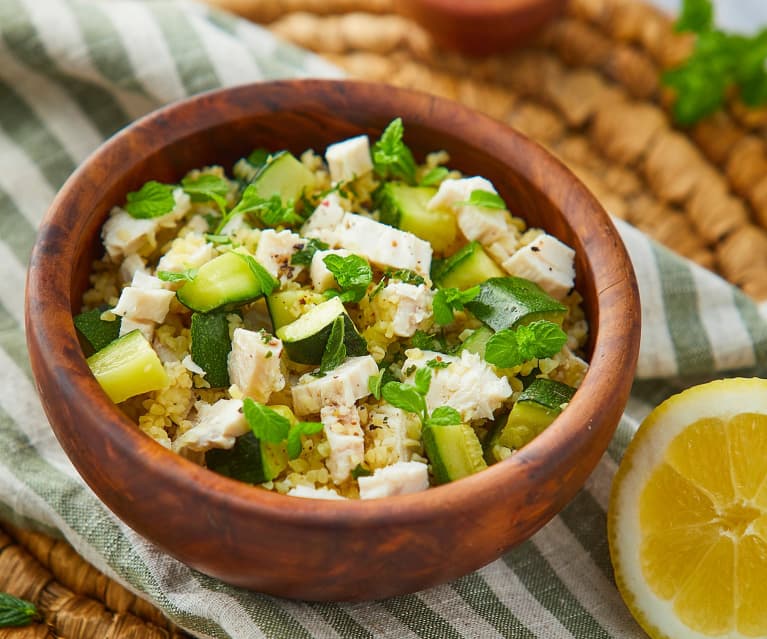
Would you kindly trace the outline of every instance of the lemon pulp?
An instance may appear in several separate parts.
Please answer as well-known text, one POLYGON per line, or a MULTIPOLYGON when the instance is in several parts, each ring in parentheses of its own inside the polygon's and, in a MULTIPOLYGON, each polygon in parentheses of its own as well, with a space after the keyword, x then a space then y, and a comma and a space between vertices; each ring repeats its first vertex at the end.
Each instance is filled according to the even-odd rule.
MULTIPOLYGON (((636 618, 653 637, 767 637, 767 413, 745 411, 732 415, 732 401, 721 409, 722 415, 700 416, 685 425, 678 422, 685 417, 685 393, 669 401, 677 403, 668 411, 662 404, 648 420, 648 430, 627 452, 628 472, 619 471, 613 496, 610 541, 616 575, 622 593, 636 618), (635 557, 639 567, 628 566, 628 557, 635 557), (653 463, 635 462, 643 455, 653 463), (634 578, 625 578, 633 570, 634 578)), ((726 380, 725 388, 745 380, 726 380)), ((762 382, 761 391, 767 391, 767 382, 762 382)), ((694 395, 686 398, 688 404, 696 399, 694 395)))

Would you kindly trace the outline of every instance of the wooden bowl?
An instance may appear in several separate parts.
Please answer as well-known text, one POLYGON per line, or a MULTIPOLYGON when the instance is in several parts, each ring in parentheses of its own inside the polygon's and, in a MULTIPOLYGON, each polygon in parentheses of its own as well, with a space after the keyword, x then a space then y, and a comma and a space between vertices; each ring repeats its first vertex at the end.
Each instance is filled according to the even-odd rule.
POLYGON ((26 330, 34 374, 46 413, 63 448, 91 488, 128 525, 181 561, 227 582, 276 595, 311 600, 353 600, 381 598, 425 588, 473 571, 530 536, 566 505, 594 468, 612 436, 630 391, 639 345, 639 303, 634 274, 618 234, 598 202, 566 168, 536 144, 506 126, 452 102, 422 94, 370 83, 308 80, 254 84, 204 94, 159 110, 121 131, 92 155, 65 184, 43 221, 31 261, 27 285, 26 330), (364 132, 375 138, 396 115, 404 119, 407 141, 418 157, 433 149, 447 149, 454 168, 491 179, 514 213, 558 236, 577 251, 577 284, 592 331, 588 348, 592 367, 570 405, 544 433, 514 456, 476 475, 416 494, 366 501, 331 502, 282 496, 220 476, 168 451, 143 434, 107 397, 91 374, 77 340, 71 314, 78 313, 93 259, 102 254, 98 233, 111 207, 149 179, 176 182, 190 169, 214 163, 228 166, 257 146, 300 152, 310 146, 321 153, 329 143, 364 132))
POLYGON ((397 0, 395 4, 397 11, 413 19, 429 32, 440 46, 473 55, 486 55, 511 49, 527 43, 546 23, 562 13, 568 0, 397 0))

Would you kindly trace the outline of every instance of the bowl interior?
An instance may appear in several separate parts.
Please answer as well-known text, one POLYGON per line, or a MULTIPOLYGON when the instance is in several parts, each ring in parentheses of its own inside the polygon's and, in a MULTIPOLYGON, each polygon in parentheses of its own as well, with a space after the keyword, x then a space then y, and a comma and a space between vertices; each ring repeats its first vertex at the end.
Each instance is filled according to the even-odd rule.
POLYGON ((45 218, 32 259, 27 290, 27 333, 33 368, 43 404, 60 442, 89 485, 120 518, 171 554, 202 571, 233 583, 279 595, 312 599, 377 598, 424 588, 478 568, 536 531, 573 497, 604 452, 628 397, 639 344, 638 298, 632 268, 613 226, 595 199, 560 163, 522 135, 454 103, 422 94, 359 82, 295 81, 250 85, 211 93, 165 108, 132 125, 101 147, 67 182, 45 218), (567 410, 539 437, 509 459, 471 477, 417 494, 362 502, 328 502, 282 497, 211 473, 167 451, 139 432, 111 403, 93 379, 78 344, 72 321, 87 287, 92 260, 102 254, 98 232, 110 209, 149 179, 176 182, 190 169, 212 164, 230 165, 256 147, 323 153, 328 144, 365 132, 373 138, 396 116, 404 118, 406 142, 421 160, 426 152, 444 149, 451 155, 450 166, 492 180, 513 213, 559 237, 576 250, 576 286, 582 295, 591 333, 588 347, 591 369, 567 410), (188 521, 188 512, 205 512, 205 517, 188 521), (450 548, 450 561, 444 561, 443 548, 450 548), (174 524, 186 530, 181 539, 174 524), (371 570, 358 570, 362 560, 371 570), (374 585, 365 575, 377 574, 374 585))

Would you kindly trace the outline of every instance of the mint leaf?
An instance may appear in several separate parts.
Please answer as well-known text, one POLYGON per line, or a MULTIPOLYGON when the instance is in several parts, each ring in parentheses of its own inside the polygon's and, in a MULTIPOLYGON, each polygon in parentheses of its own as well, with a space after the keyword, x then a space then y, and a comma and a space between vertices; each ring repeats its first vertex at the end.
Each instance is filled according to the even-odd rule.
POLYGON ((442 288, 438 290, 433 299, 433 312, 436 323, 443 326, 451 323, 454 318, 454 312, 463 310, 465 304, 476 298, 480 291, 480 286, 474 286, 464 291, 454 288, 442 288))
POLYGON ((324 374, 340 366, 346 358, 347 350, 344 342, 345 326, 344 324, 345 320, 343 315, 336 318, 333 322, 330 334, 322 356, 319 372, 324 374))
MULTIPOLYGON (((278 193, 268 198, 262 198, 259 194, 257 188, 253 183, 245 188, 239 201, 229 214, 226 221, 236 214, 251 214, 256 216, 265 226, 274 227, 281 225, 289 226, 304 221, 296 212, 292 200, 284 204, 278 193)), ((224 227, 220 225, 219 230, 224 227)))
POLYGON ((381 138, 373 145, 371 152, 374 168, 379 177, 383 179, 402 179, 413 185, 415 181, 416 164, 411 151, 403 142, 404 128, 401 118, 396 118, 387 127, 382 134, 381 138))
POLYGON ((239 256, 246 261, 251 271, 259 283, 261 291, 264 295, 270 295, 275 289, 279 287, 279 281, 275 278, 252 256, 242 253, 235 252, 235 254, 239 256))
POLYGON ((406 269, 401 269, 393 271, 387 271, 387 275, 390 279, 399 281, 403 283, 415 285, 420 285, 425 283, 424 278, 413 271, 406 269))
POLYGON ((219 235, 207 233, 203 237, 209 242, 216 245, 232 244, 232 238, 227 235, 219 235))
POLYGON ((352 255, 345 257, 334 254, 324 256, 323 261, 333 275, 341 290, 340 295, 342 301, 359 302, 365 294, 373 276, 371 267, 365 259, 357 255, 352 255))
POLYGON ((459 204, 466 204, 482 208, 491 209, 506 210, 507 208, 505 203, 501 197, 497 194, 489 191, 481 190, 475 190, 471 192, 469 201, 459 202, 459 204))
POLYGON ((713 26, 713 18, 714 14, 712 0, 683 0, 680 14, 675 24, 675 31, 680 32, 692 32, 699 33, 710 30, 713 26))
POLYGON ((449 175, 449 171, 446 167, 438 166, 429 171, 422 179, 419 186, 435 186, 441 183, 449 175))
POLYGON ((32 603, 6 593, 0 593, 0 628, 9 627, 19 627, 26 626, 30 624, 39 617, 36 606, 32 603))
POLYGON ((383 372, 379 373, 379 374, 370 376, 368 380, 368 388, 370 392, 376 400, 380 400, 381 396, 381 390, 383 378, 383 372))
POLYGON ((432 370, 428 367, 422 367, 415 372, 414 383, 415 388, 421 395, 425 396, 429 390, 432 378, 432 370))
POLYGON ((351 475, 353 479, 357 479, 360 477, 372 476, 373 472, 365 467, 363 467, 360 463, 351 471, 351 475))
POLYGON ((550 357, 558 353, 567 341, 567 335, 557 324, 544 320, 540 320, 527 325, 502 330, 494 334, 487 342, 485 353, 485 360, 490 363, 501 368, 509 368, 517 366, 532 359, 538 359, 550 357))
POLYGON ((302 451, 302 447, 301 436, 315 434, 321 432, 323 428, 323 424, 318 422, 298 422, 291 426, 287 438, 287 452, 290 459, 295 459, 299 457, 302 451))
POLYGON ((316 252, 322 250, 326 250, 330 247, 326 243, 314 238, 311 238, 306 241, 302 248, 291 256, 290 264, 295 265, 310 265, 313 257, 316 252))
POLYGON ((221 211, 222 215, 226 215, 227 207, 226 196, 230 189, 230 184, 225 178, 210 174, 201 174, 193 178, 185 177, 181 183, 182 187, 186 193, 190 195, 191 199, 196 202, 203 202, 211 200, 215 202, 221 211))
POLYGON ((192 281, 196 276, 198 272, 198 268, 192 268, 181 272, 165 271, 157 271, 157 277, 161 280, 167 282, 192 281))
POLYGON ((247 157, 247 161, 256 168, 260 168, 266 165, 268 161, 270 154, 268 150, 263 148, 257 148, 247 157))
POLYGON ((436 369, 442 369, 450 367, 451 362, 435 358, 430 360, 425 363, 429 368, 436 369))
POLYGON ((423 397, 414 386, 394 381, 385 384, 382 389, 382 396, 385 401, 394 406, 403 410, 414 413, 422 416, 426 409, 425 401, 423 397))
POLYGON ((255 437, 262 441, 278 444, 287 438, 291 426, 289 420, 268 407, 255 401, 250 398, 243 399, 243 411, 245 418, 255 437))
POLYGON ((457 425, 463 423, 460 413, 455 409, 449 406, 440 406, 434 410, 426 421, 426 425, 431 426, 440 426, 457 425))
POLYGON ((159 217, 170 213, 176 204, 173 194, 174 186, 154 181, 149 181, 143 185, 139 191, 128 193, 126 197, 127 203, 124 208, 132 217, 139 219, 149 219, 159 217))

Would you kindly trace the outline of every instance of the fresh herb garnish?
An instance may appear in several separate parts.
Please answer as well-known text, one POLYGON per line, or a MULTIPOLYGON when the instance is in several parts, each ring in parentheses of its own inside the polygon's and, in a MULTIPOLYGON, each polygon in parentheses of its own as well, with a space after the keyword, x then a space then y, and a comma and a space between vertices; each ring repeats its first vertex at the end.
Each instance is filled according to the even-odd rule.
POLYGON ((310 265, 313 257, 316 252, 322 250, 327 250, 329 245, 315 238, 312 238, 307 240, 303 247, 298 251, 292 255, 290 261, 291 265, 310 265))
POLYGON ((480 291, 480 286, 474 286, 464 291, 454 288, 442 288, 438 290, 433 299, 433 312, 436 323, 443 326, 451 323, 454 318, 454 312, 463 310, 466 303, 470 302, 476 298, 480 291))
POLYGON ((198 272, 198 268, 192 268, 180 272, 166 271, 161 270, 156 273, 158 279, 167 282, 192 281, 196 276, 198 272))
POLYGON ((297 422, 291 426, 287 438, 287 452, 290 459, 295 459, 299 457, 302 451, 301 435, 312 435, 321 432, 323 428, 323 424, 319 422, 297 422))
POLYGON ((420 186, 434 186, 440 184, 448 175, 450 171, 446 168, 441 166, 437 166, 428 171, 421 180, 420 186))
POLYGON ((263 148, 258 148, 253 151, 250 154, 247 158, 247 161, 256 168, 260 168, 266 165, 268 161, 270 154, 268 150, 263 148))
POLYGON ((40 617, 36 607, 33 603, 6 593, 0 593, 0 628, 9 627, 20 627, 28 625, 40 617))
POLYGON ((243 411, 245 418, 255 437, 262 441, 275 444, 279 444, 287 438, 290 430, 291 425, 289 420, 272 409, 249 398, 243 399, 243 411))
POLYGON ((465 204, 487 209, 507 210, 507 208, 505 203, 499 195, 490 191, 480 190, 473 190, 468 201, 459 202, 459 204, 465 204))
POLYGON ((461 347, 461 343, 449 345, 443 334, 431 334, 419 329, 412 337, 410 341, 412 347, 417 348, 422 350, 433 351, 449 354, 456 352, 461 347))
POLYGON ((209 242, 216 245, 232 244, 233 242, 232 238, 227 235, 220 235, 205 233, 204 238, 209 242))
POLYGON ((230 189, 230 184, 226 179, 212 174, 201 174, 193 178, 185 177, 181 183, 182 187, 186 193, 190 195, 191 199, 196 202, 203 202, 211 200, 215 202, 221 211, 222 216, 226 216, 227 208, 226 196, 230 189))
POLYGON ((560 351, 567 341, 567 334, 556 324, 546 320, 540 320, 527 325, 523 325, 516 328, 503 329, 491 336, 487 343, 485 353, 485 360, 490 363, 501 368, 511 368, 533 359, 539 359, 551 357, 560 351))
POLYGON ((359 302, 365 294, 372 280, 372 269, 365 259, 357 255, 352 255, 345 257, 335 254, 324 256, 323 261, 328 269, 333 275, 341 290, 333 292, 338 295, 343 302, 359 302))
POLYGON ((387 276, 391 279, 397 280, 407 284, 420 285, 425 283, 424 278, 413 271, 406 269, 400 269, 393 271, 387 271, 387 276))
POLYGON ((463 423, 459 412, 452 407, 446 406, 437 407, 429 414, 425 398, 428 393, 432 379, 432 370, 426 366, 417 370, 414 379, 414 385, 394 381, 386 383, 382 390, 382 396, 387 402, 398 408, 418 415, 423 427, 453 425, 463 423))
POLYGON ((254 215, 266 226, 270 227, 283 226, 288 226, 302 222, 304 220, 296 213, 293 201, 283 202, 278 193, 268 198, 262 198, 258 193, 257 186, 250 184, 245 188, 239 201, 228 214, 223 217, 216 231, 220 233, 227 223, 236 216, 249 214, 254 215))
POLYGON ((270 295, 275 289, 279 287, 279 281, 275 278, 253 257, 249 255, 235 251, 234 253, 246 261, 251 271, 258 281, 261 291, 265 295, 270 295))
POLYGON ((680 125, 690 125, 720 109, 726 100, 733 87, 738 87, 740 97, 747 106, 756 107, 767 103, 767 71, 764 66, 767 55, 767 30, 763 30, 751 37, 725 32, 714 27, 713 16, 713 6, 710 0, 684 0, 679 18, 675 26, 677 31, 689 31, 697 34, 694 51, 690 57, 681 65, 664 73, 661 82, 675 90, 676 98, 673 108, 674 119, 680 125))
POLYGON ((139 191, 128 193, 126 197, 127 203, 124 208, 132 217, 139 219, 147 219, 159 217, 171 212, 176 204, 173 194, 174 186, 154 181, 147 181, 139 191))
POLYGON ((364 467, 359 463, 351 472, 352 478, 356 480, 360 477, 372 476, 373 472, 372 471, 364 467))
POLYGON ((435 358, 430 360, 425 363, 429 368, 436 369, 441 369, 450 367, 451 362, 435 358))
POLYGON ((328 340, 323 353, 320 366, 319 373, 323 375, 341 365, 346 358, 347 350, 344 342, 345 330, 345 320, 343 315, 336 318, 333 322, 328 340))
POLYGON ((411 184, 415 184, 415 177, 416 165, 411 150, 403 143, 404 127, 401 118, 396 118, 387 127, 382 134, 381 138, 373 145, 371 153, 374 167, 379 177, 383 179, 401 179, 411 184))

